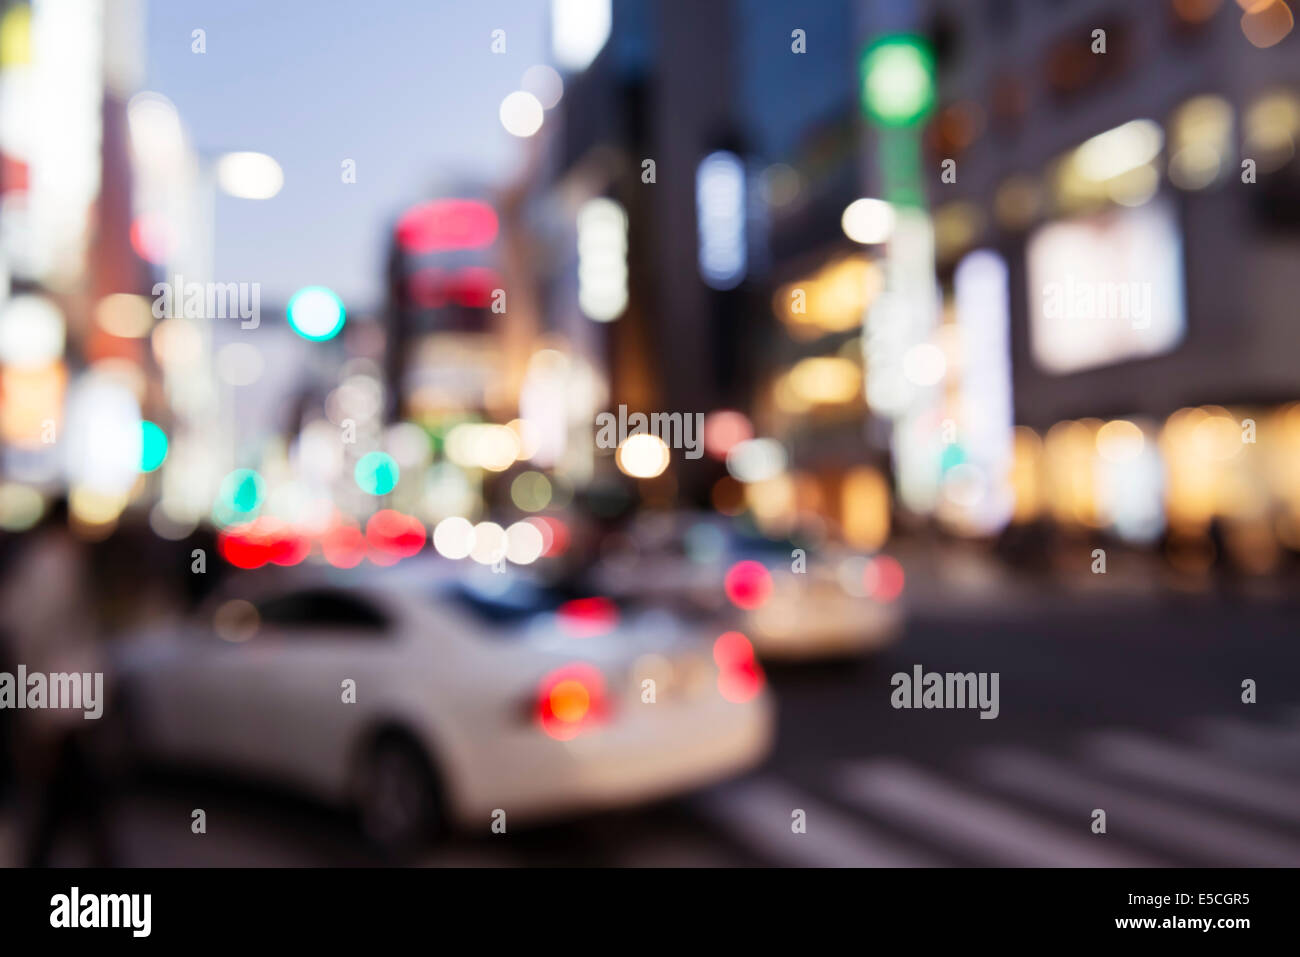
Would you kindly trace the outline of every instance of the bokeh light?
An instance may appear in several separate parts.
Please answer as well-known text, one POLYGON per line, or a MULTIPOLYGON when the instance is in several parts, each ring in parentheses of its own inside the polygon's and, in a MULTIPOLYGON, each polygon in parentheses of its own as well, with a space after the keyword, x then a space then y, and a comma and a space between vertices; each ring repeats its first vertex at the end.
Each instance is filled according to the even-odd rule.
POLYGON ((342 330, 346 317, 343 301, 331 290, 322 286, 310 286, 300 290, 291 297, 287 307, 287 318, 292 329, 303 338, 313 341, 324 341, 334 338, 342 330))
POLYGON ((506 557, 510 562, 521 565, 533 564, 543 554, 545 545, 543 536, 535 524, 526 520, 512 524, 506 531, 506 557))
POLYGON ((284 183, 283 171, 275 159, 266 154, 254 152, 235 152, 225 154, 218 158, 215 169, 218 184, 223 191, 232 197, 260 200, 270 199, 278 194, 284 183))
POLYGON ((742 632, 730 631, 719 636, 714 642, 713 657, 718 668, 717 687, 721 697, 732 703, 743 703, 752 699, 760 692, 764 681, 762 671, 757 662, 752 644, 742 632))
POLYGON ((228 642, 237 643, 246 642, 255 636, 260 626, 260 616, 256 608, 251 602, 241 599, 232 599, 221 604, 214 613, 213 628, 218 637, 228 642))
POLYGON ((372 451, 361 457, 354 466, 354 479, 360 489, 370 495, 385 495, 392 491, 399 481, 400 469, 393 457, 384 452, 372 451))
POLYGON ((473 527, 473 537, 469 557, 478 564, 489 565, 496 564, 505 558, 508 543, 505 530, 498 524, 493 522, 480 522, 473 527))
POLYGON ((670 452, 664 441, 656 435, 645 433, 639 433, 628 437, 617 449, 616 460, 619 469, 631 477, 646 479, 658 476, 666 470, 670 461, 670 452))
POLYGON ((724 580, 724 587, 728 598, 738 607, 748 610, 756 609, 765 604, 772 594, 773 582, 771 574, 762 563, 752 560, 743 560, 733 565, 728 571, 724 580))
POLYGON ((935 92, 933 56, 927 44, 918 37, 907 35, 890 35, 880 39, 864 52, 860 68, 862 83, 862 103, 869 116, 877 122, 887 126, 909 126, 919 121, 933 107, 935 92))
POLYGON ((140 471, 145 472, 152 472, 160 468, 166 458, 168 451, 168 439, 164 430, 155 423, 147 420, 141 420, 142 439, 140 471))
POLYGON ((526 69, 520 81, 521 89, 537 98, 542 107, 547 110, 554 108, 562 98, 564 86, 561 76, 554 68, 544 64, 537 64, 526 69))
POLYGON ((265 497, 265 482, 256 471, 249 469, 238 469, 226 474, 219 487, 214 515, 220 524, 231 524, 238 520, 240 516, 250 516, 260 507, 265 497))
POLYGON ((548 478, 542 473, 530 470, 520 473, 511 484, 511 498, 516 507, 527 512, 543 511, 550 503, 552 498, 552 486, 548 478))
POLYGON ((367 522, 365 537, 370 550, 368 556, 378 564, 389 564, 393 561, 413 556, 422 550, 428 535, 422 523, 414 517, 392 509, 385 509, 374 514, 367 522))
POLYGON ((475 527, 465 518, 458 516, 450 516, 438 523, 434 530, 433 545, 437 552, 446 558, 459 560, 469 556, 475 545, 475 527))
POLYGON ((533 136, 541 127, 544 121, 544 110, 541 102, 531 93, 523 91, 514 91, 504 98, 499 109, 500 120, 507 132, 514 136, 524 138, 533 136))
POLYGON ((841 224, 844 234, 853 241, 862 244, 878 244, 886 242, 892 234, 895 224, 895 214, 892 206, 883 200, 868 198, 860 198, 845 208, 841 218, 841 224))

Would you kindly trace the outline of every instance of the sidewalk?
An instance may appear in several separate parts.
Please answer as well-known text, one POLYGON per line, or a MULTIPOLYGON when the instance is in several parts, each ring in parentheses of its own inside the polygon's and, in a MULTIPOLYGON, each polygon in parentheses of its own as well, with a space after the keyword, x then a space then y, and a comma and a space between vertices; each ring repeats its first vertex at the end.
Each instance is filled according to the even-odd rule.
POLYGON ((988 551, 956 543, 945 547, 910 542, 886 550, 901 562, 906 574, 905 602, 912 612, 960 613, 986 611, 1010 606, 1026 610, 1105 601, 1111 603, 1212 599, 1228 593, 1247 600, 1266 602, 1284 600, 1295 591, 1292 583, 1275 577, 1244 578, 1229 580, 1211 575, 1204 577, 1180 576, 1158 556, 1117 550, 1108 550, 1106 573, 1092 573, 1091 553, 1081 550, 1070 556, 1070 567, 1064 567, 1061 559, 1038 575, 1013 568, 988 551))

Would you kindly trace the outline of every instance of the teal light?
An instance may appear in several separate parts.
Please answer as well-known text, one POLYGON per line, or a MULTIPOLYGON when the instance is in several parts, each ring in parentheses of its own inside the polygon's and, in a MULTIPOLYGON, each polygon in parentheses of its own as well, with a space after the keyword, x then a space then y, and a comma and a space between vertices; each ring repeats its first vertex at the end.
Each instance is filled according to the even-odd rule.
POLYGON ((354 469, 354 477, 357 484, 364 492, 374 495, 384 495, 391 491, 396 485, 400 475, 400 470, 395 460, 386 453, 376 451, 365 454, 357 463, 354 469))
POLYGON ((310 341, 325 341, 333 338, 342 330, 346 317, 343 301, 331 290, 322 286, 309 286, 298 291, 291 298, 287 307, 287 319, 294 332, 310 341))
POLYGON ((905 34, 895 34, 880 38, 864 52, 860 65, 863 108, 871 119, 882 125, 892 127, 907 127, 915 125, 932 110, 935 98, 934 61, 929 45, 921 37, 905 34))
POLYGON ((214 508, 214 515, 220 524, 232 524, 250 519, 263 502, 265 494, 265 483, 261 476, 255 471, 248 469, 238 469, 227 474, 221 483, 214 508))
POLYGON ((142 447, 140 468, 141 472, 152 472, 158 469, 164 462, 168 453, 169 443, 166 433, 156 424, 148 420, 142 420, 141 424, 142 438, 142 447))
POLYGON ((946 445, 941 455, 940 466, 941 473, 945 474, 951 469, 963 464, 968 460, 965 451, 958 443, 954 442, 946 445))

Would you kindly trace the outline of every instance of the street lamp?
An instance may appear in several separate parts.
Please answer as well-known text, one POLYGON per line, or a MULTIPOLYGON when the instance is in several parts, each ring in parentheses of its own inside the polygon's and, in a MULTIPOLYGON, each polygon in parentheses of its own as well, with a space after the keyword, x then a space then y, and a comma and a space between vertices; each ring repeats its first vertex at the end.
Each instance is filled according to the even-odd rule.
POLYGON ((216 182, 224 193, 237 198, 260 200, 273 198, 280 190, 284 181, 283 171, 275 159, 264 153, 244 151, 222 154, 215 162, 216 182))

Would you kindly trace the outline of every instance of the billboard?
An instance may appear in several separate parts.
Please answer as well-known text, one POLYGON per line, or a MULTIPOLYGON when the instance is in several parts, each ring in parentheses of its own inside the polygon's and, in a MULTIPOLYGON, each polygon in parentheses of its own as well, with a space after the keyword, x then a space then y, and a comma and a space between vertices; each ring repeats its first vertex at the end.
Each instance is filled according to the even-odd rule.
POLYGON ((1183 338, 1185 326, 1184 280, 1181 236, 1173 209, 1164 202, 1153 202, 1134 208, 1116 208, 1077 219, 1048 223, 1032 235, 1027 248, 1030 348, 1035 363, 1047 373, 1064 374, 1172 351, 1183 338))

